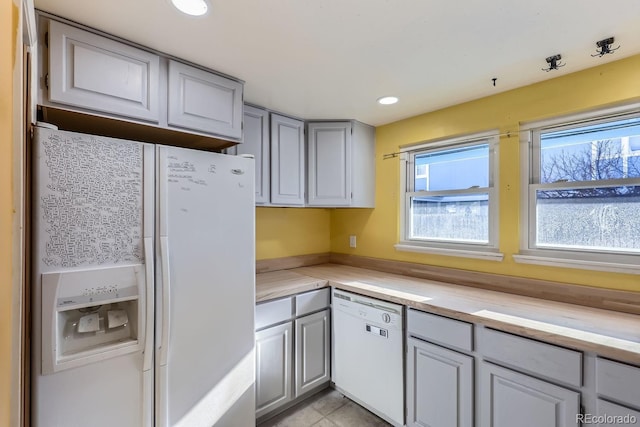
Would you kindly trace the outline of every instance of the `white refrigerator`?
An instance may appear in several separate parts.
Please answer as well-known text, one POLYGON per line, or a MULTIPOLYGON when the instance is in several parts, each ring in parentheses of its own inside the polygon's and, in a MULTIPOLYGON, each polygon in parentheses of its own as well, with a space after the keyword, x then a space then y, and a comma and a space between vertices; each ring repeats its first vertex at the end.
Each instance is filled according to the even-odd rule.
POLYGON ((32 425, 39 427, 110 426, 255 426, 254 355, 255 256, 254 164, 252 159, 189 149, 135 142, 36 127, 33 140, 32 231, 32 425))

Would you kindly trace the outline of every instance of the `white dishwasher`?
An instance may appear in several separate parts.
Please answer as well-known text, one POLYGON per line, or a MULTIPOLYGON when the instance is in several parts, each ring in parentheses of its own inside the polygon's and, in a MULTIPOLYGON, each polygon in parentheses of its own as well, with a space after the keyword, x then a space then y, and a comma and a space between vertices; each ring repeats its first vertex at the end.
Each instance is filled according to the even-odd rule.
POLYGON ((346 292, 341 290, 332 289, 333 322, 332 326, 333 352, 332 367, 332 379, 337 390, 395 426, 404 426, 404 376, 403 353, 403 306, 346 292))

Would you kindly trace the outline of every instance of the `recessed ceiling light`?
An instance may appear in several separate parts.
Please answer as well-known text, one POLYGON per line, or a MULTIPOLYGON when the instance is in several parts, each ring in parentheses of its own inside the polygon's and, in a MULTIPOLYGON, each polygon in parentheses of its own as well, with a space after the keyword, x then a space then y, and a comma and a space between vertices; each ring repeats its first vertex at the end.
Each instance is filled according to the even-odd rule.
POLYGON ((377 102, 380 104, 385 105, 389 105, 394 104, 398 102, 398 98, 394 96, 387 96, 379 98, 378 98, 377 102))
POLYGON ((200 16, 205 14, 208 9, 208 5, 206 0, 170 0, 177 9, 186 14, 193 16, 200 16))

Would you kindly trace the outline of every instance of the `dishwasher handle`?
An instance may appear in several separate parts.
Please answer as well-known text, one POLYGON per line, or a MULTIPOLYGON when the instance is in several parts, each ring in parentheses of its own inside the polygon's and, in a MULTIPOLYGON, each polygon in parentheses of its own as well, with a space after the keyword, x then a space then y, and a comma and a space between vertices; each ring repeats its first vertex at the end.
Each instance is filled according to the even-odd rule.
POLYGON ((388 330, 383 328, 368 324, 365 324, 365 331, 368 333, 385 338, 388 338, 388 330))
POLYGON ((352 299, 353 304, 354 303, 359 304, 371 307, 385 312, 397 314, 401 314, 401 311, 388 307, 370 302, 356 299, 352 299))
POLYGON ((334 293, 334 297, 346 300, 352 303, 366 306, 374 308, 383 311, 396 314, 401 314, 401 309, 396 309, 364 300, 359 299, 356 297, 352 297, 340 294, 334 293))

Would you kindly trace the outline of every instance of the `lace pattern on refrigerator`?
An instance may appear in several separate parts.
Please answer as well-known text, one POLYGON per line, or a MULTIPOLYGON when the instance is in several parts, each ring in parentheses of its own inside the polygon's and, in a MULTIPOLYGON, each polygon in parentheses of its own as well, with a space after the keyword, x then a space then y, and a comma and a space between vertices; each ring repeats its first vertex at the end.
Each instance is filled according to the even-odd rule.
POLYGON ((44 138, 43 160, 40 164, 49 183, 41 194, 42 235, 46 242, 42 260, 46 266, 68 268, 73 267, 130 263, 141 263, 144 259, 142 246, 143 190, 143 145, 92 136, 80 136, 57 131, 44 138))

